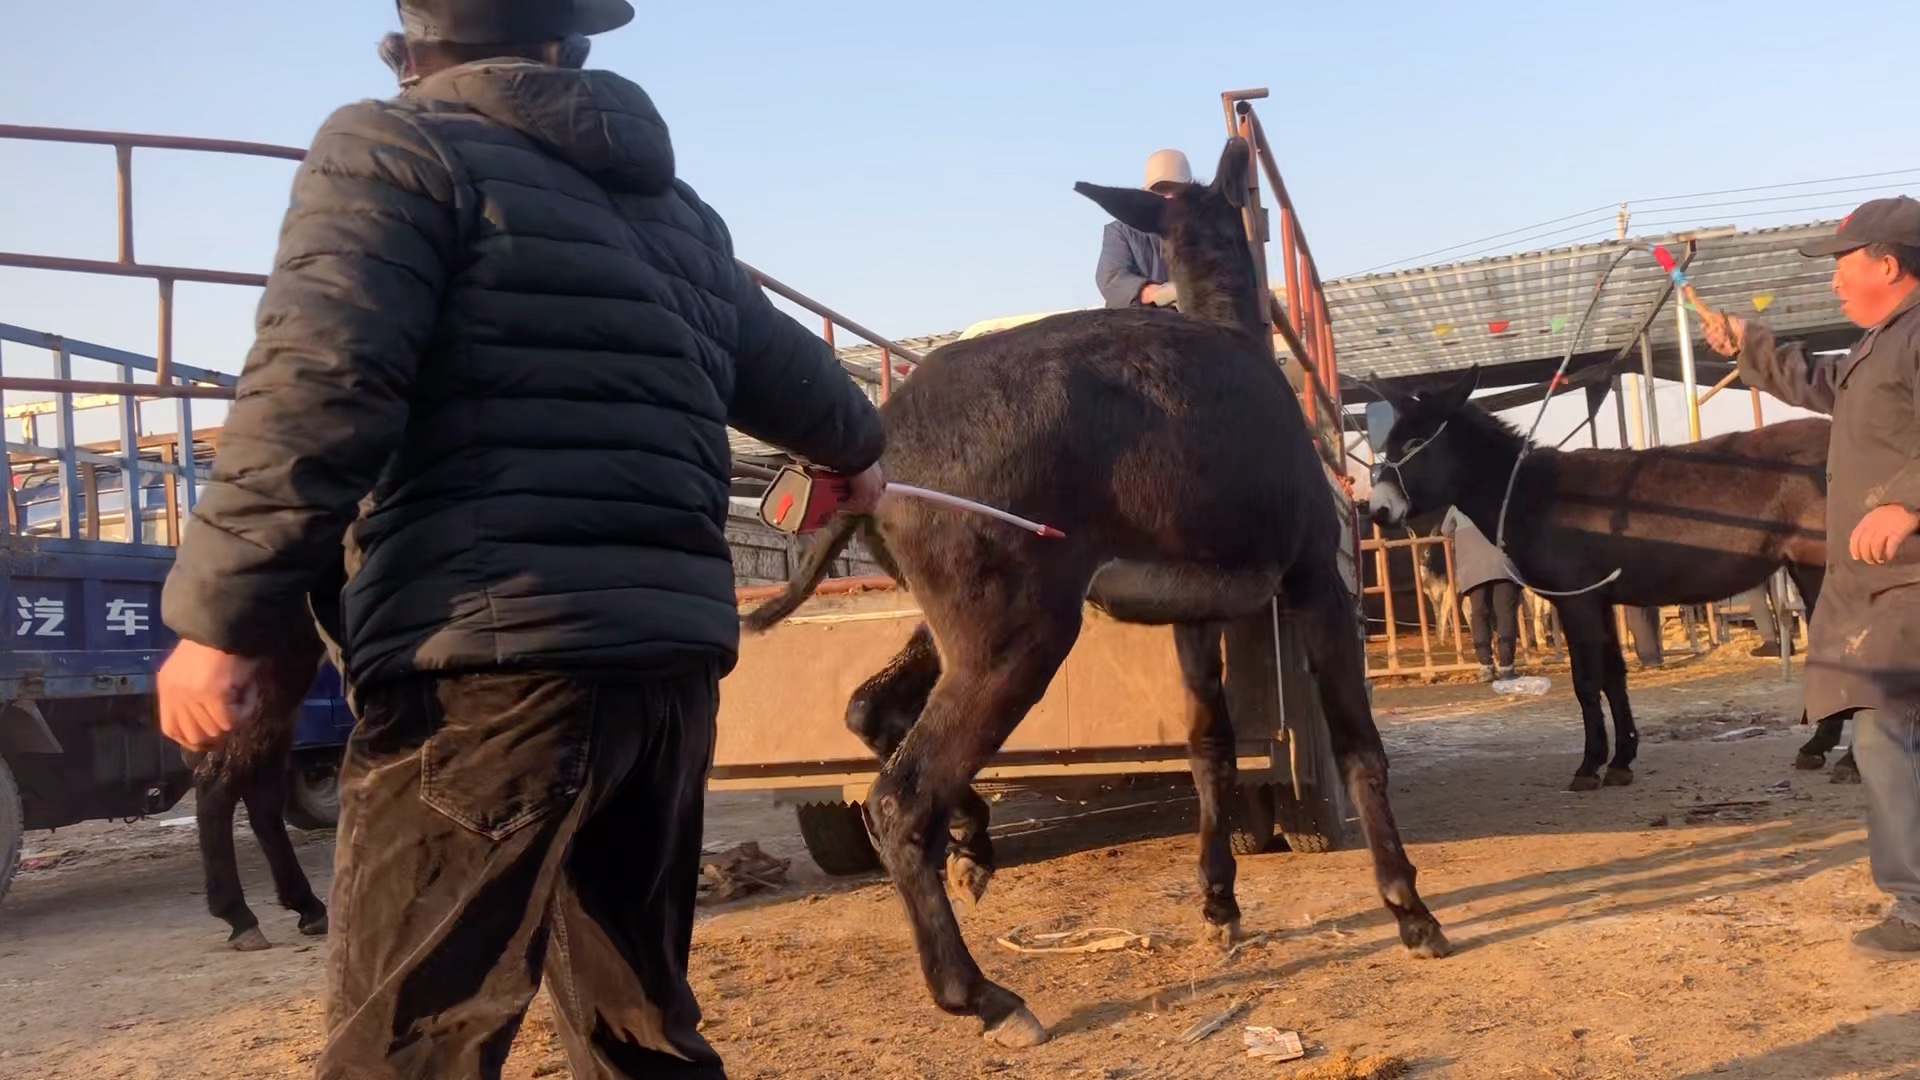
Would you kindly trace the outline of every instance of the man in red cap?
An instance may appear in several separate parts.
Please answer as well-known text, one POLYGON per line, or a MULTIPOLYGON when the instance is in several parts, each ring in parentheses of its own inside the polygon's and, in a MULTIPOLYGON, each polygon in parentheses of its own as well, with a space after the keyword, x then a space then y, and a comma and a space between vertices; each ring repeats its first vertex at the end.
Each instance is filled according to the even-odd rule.
POLYGON ((381 44, 406 93, 342 107, 325 122, 298 172, 256 331, 209 483, 164 589, 163 615, 182 640, 158 676, 162 729, 185 746, 209 748, 283 692, 272 661, 310 605, 337 649, 358 721, 342 767, 321 1079, 496 1078, 543 977, 576 1078, 723 1078, 686 978, 719 679, 735 662, 739 630, 726 522, 730 425, 854 479, 856 508, 877 501, 884 436, 876 411, 820 338, 777 311, 735 260, 724 222, 678 177, 666 126, 642 88, 610 72, 583 70, 588 38, 634 18, 627 0, 398 0, 403 38, 381 44))
POLYGON ((1882 959, 1920 958, 1920 544, 1906 544, 1920 525, 1920 202, 1901 196, 1867 202, 1842 222, 1835 235, 1804 246, 1803 255, 1836 258, 1832 287, 1847 318, 1867 332, 1844 358, 1815 358, 1797 344, 1780 344, 1765 324, 1722 315, 1704 318, 1708 342, 1721 353, 1736 356, 1744 382, 1794 405, 1830 414, 1833 421, 1828 464, 1828 568, 1812 624, 1804 702, 1810 719, 1858 709, 1855 751, 1868 799, 1871 862, 1875 881, 1895 902, 1885 921, 1854 936, 1856 949, 1882 959))

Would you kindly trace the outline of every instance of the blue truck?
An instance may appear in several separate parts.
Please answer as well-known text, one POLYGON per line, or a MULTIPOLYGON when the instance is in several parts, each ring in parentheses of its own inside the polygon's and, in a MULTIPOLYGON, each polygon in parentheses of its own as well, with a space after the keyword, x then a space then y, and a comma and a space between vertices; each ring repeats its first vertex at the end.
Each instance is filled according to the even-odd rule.
MULTIPOLYGON (((153 675, 175 640, 159 619, 161 588, 217 444, 218 428, 195 428, 191 398, 154 398, 154 385, 195 385, 202 398, 231 394, 233 376, 174 364, 162 381, 154 358, 0 323, 0 369, 17 385, 23 366, 52 367, 51 390, 37 401, 6 403, 6 442, 11 475, 0 540, 0 872, 0 897, 12 880, 24 833, 98 819, 129 819, 170 810, 192 786, 181 752, 157 730, 153 675), (76 361, 108 371, 121 390, 83 394, 72 373, 76 361), (91 425, 112 436, 89 443, 76 435, 91 425)), ((295 738, 296 771, 286 820, 300 828, 330 828, 337 817, 336 771, 351 723, 336 671, 323 667, 305 701, 295 738)))

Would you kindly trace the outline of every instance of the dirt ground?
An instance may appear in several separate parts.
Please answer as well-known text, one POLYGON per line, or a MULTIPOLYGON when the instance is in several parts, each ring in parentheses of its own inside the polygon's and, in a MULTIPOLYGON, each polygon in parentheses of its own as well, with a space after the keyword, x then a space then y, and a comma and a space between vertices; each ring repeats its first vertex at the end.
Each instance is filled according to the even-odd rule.
MULTIPOLYGON (((1190 792, 1147 798, 1137 791, 1086 807, 1014 796, 995 807, 1004 866, 980 909, 960 911, 971 947, 989 976, 1020 991, 1055 1035, 1049 1045, 1016 1054, 982 1042, 975 1023, 938 1013, 922 985, 899 906, 882 880, 830 881, 807 861, 790 815, 762 795, 717 796, 710 801, 709 848, 751 838, 795 865, 787 888, 707 913, 697 931, 693 966, 710 1036, 737 1078, 977 1077, 1185 1078, 1364 1074, 1326 1068, 1340 1052, 1403 1057, 1415 1077, 1920 1078, 1920 965, 1875 964, 1850 953, 1846 936, 1885 908, 1866 872, 1861 790, 1792 769, 1798 689, 1736 647, 1713 658, 1635 676, 1635 702, 1644 733, 1636 786, 1583 795, 1565 792, 1581 739, 1563 671, 1551 696, 1512 702, 1470 684, 1381 689, 1376 699, 1394 763, 1394 800, 1426 897, 1459 950, 1442 962, 1408 958, 1375 897, 1364 852, 1243 858, 1238 889, 1252 941, 1229 958, 1200 935, 1190 792), (1089 955, 1019 955, 995 942, 1011 930, 1118 927, 1148 937, 1148 945, 1089 955), (1247 1024, 1298 1030, 1311 1055, 1293 1066, 1250 1060, 1242 1046, 1247 1024), (1180 1036, 1199 1021, 1233 1012, 1216 1034, 1189 1045, 1180 1036), (1762 733, 1725 741, 1714 736, 1758 726, 1762 733)), ((319 1039, 317 995, 324 949, 299 939, 273 900, 257 850, 241 843, 250 894, 276 949, 235 955, 204 910, 189 820, 79 827, 29 838, 29 866, 0 910, 0 1078, 298 1077, 309 1074, 319 1039)), ((567 1077, 543 997, 517 1042, 510 1077, 567 1077)), ((298 841, 317 888, 326 881, 332 846, 323 835, 298 841)))

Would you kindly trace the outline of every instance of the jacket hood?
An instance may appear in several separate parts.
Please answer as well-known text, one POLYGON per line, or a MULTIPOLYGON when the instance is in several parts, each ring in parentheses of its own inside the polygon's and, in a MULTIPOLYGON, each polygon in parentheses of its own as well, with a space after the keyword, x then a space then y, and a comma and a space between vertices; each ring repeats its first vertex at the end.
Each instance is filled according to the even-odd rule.
POLYGON ((445 70, 421 81, 405 95, 411 98, 444 101, 464 106, 531 139, 610 189, 660 195, 672 186, 676 167, 667 126, 641 86, 608 71, 565 69, 523 60, 498 60, 469 64, 445 70))

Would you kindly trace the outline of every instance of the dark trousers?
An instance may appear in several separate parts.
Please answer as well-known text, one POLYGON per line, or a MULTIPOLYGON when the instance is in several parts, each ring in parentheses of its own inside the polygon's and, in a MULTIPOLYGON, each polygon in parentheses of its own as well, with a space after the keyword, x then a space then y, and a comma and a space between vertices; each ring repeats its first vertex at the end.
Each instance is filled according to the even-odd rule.
POLYGON ((1497 636, 1499 668, 1513 667, 1518 633, 1518 609, 1520 598, 1520 586, 1511 580, 1496 580, 1477 585, 1468 591, 1472 640, 1479 663, 1483 665, 1494 665, 1495 656, 1492 646, 1497 636))
POLYGON ((686 979, 699 866, 705 779, 711 760, 718 699, 715 672, 651 682, 606 682, 553 674, 497 673, 415 679, 367 689, 342 771, 326 1007, 327 1044, 316 1071, 321 1080, 385 1080, 497 1076, 544 974, 573 1074, 582 1080, 642 1077, 723 1078, 720 1059, 695 1028, 701 1014, 686 979))

